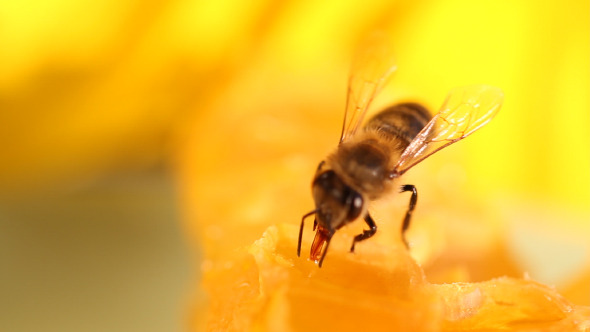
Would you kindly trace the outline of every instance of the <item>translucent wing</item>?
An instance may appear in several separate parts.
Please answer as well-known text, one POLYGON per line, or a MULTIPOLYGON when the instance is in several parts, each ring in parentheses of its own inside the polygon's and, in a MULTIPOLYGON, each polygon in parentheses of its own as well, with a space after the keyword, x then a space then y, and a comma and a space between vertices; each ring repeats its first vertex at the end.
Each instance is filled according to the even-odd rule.
POLYGON ((503 93, 499 88, 481 85, 456 88, 450 92, 441 109, 421 131, 404 151, 393 171, 392 176, 396 177, 401 175, 409 169, 437 151, 468 136, 489 122, 498 112, 503 101, 503 93))
POLYGON ((342 132, 340 139, 340 143, 344 142, 355 134, 362 122, 365 114, 369 106, 378 92, 380 91, 396 68, 392 50, 385 38, 384 34, 373 34, 358 51, 353 61, 349 78, 345 114, 342 132))

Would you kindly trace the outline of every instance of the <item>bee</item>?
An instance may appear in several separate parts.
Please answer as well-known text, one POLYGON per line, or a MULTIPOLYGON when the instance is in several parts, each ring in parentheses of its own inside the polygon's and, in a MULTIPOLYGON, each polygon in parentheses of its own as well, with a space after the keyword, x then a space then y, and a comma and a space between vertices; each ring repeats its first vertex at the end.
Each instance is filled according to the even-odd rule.
POLYGON ((468 136, 489 122, 499 112, 503 99, 503 92, 498 88, 485 85, 466 86, 451 90, 438 113, 433 116, 421 105, 414 103, 401 103, 388 108, 375 115, 361 129, 361 123, 372 101, 397 68, 385 43, 375 43, 356 56, 349 76, 347 98, 343 127, 337 149, 320 162, 312 182, 312 194, 316 208, 302 217, 300 226, 297 253, 300 257, 303 228, 305 219, 315 214, 313 229, 316 233, 311 246, 310 256, 321 268, 334 232, 357 219, 363 218, 369 229, 355 236, 349 252, 354 252, 356 244, 372 237, 377 232, 377 226, 367 209, 368 203, 379 199, 399 188, 400 193, 411 192, 409 205, 401 226, 402 241, 408 246, 405 235, 418 199, 416 186, 409 184, 398 186, 398 179, 407 171, 434 153, 468 136))

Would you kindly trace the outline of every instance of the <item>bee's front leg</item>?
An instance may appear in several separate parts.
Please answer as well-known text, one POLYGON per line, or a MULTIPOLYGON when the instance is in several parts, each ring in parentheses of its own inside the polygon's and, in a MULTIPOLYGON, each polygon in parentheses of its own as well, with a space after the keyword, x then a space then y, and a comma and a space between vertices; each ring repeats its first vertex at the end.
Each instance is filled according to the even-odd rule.
POLYGON ((376 233, 377 229, 377 227, 374 221, 368 213, 367 214, 364 218, 365 221, 370 228, 369 230, 364 230, 362 234, 357 235, 354 239, 351 247, 350 252, 354 252, 355 247, 356 243, 362 241, 371 237, 376 233))

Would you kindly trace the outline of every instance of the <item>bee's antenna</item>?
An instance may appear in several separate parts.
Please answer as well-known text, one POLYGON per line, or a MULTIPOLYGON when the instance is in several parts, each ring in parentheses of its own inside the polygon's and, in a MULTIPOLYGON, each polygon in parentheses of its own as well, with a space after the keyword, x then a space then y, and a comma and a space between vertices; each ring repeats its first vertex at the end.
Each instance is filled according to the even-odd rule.
MULTIPOLYGON (((300 253, 302 240, 302 234, 304 226, 304 220, 308 217, 318 212, 319 210, 320 209, 316 209, 306 214, 302 217, 299 234, 297 252, 297 256, 300 257, 300 253)), ((314 223, 315 225, 315 220, 314 223)))

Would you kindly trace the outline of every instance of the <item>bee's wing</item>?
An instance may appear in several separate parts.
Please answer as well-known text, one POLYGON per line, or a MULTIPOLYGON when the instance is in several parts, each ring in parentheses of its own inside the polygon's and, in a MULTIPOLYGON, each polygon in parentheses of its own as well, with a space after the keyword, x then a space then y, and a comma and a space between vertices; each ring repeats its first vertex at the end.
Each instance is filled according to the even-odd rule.
POLYGON ((466 137, 489 122, 498 112, 503 101, 503 92, 499 88, 482 85, 455 88, 450 92, 441 109, 419 133, 402 154, 392 173, 393 178, 399 176, 409 169, 437 151, 466 137))
POLYGON ((370 36, 365 42, 354 57, 349 78, 345 114, 340 143, 345 141, 354 135, 360 126, 367 110, 376 95, 385 84, 390 76, 396 69, 392 48, 386 40, 384 34, 376 34, 370 36))

